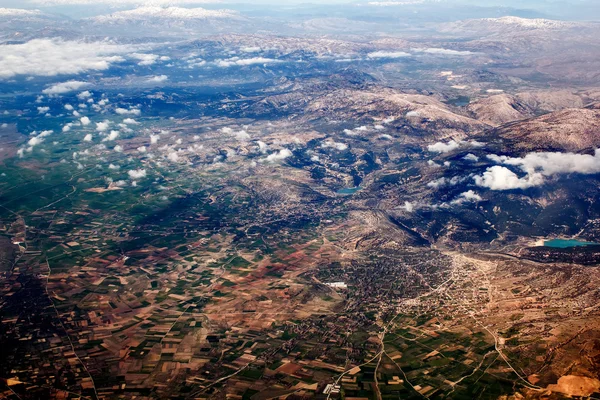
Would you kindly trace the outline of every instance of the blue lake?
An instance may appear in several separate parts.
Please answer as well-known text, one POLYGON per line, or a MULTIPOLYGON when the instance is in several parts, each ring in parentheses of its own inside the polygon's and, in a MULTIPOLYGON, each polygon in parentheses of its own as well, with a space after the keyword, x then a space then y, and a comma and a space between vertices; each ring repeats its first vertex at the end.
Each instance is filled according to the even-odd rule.
POLYGON ((337 194, 346 195, 351 195, 355 193, 359 190, 361 189, 360 185, 359 187, 349 188, 344 188, 337 191, 337 194))
POLYGON ((554 248, 562 248, 579 247, 593 245, 597 245, 600 243, 588 242, 575 239, 552 239, 544 242, 544 246, 554 248))

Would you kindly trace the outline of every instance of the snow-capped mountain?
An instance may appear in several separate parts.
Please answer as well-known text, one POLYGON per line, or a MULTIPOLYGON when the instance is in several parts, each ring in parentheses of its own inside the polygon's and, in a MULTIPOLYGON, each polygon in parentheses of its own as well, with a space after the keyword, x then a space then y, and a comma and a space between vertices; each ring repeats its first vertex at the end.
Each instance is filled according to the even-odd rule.
POLYGON ((42 15, 41 11, 37 10, 14 9, 12 8, 0 8, 0 17, 14 17, 33 16, 37 16, 42 15))
POLYGON ((147 6, 125 11, 121 11, 106 15, 97 16, 89 19, 97 24, 121 24, 145 22, 154 20, 173 21, 184 21, 204 20, 241 19, 241 17, 237 12, 229 10, 210 10, 202 8, 161 7, 155 6, 147 6))
POLYGON ((530 19, 512 16, 507 16, 499 18, 485 18, 480 20, 492 24, 498 24, 521 28, 532 29, 550 30, 570 28, 577 25, 577 23, 554 20, 537 18, 535 19, 530 19))

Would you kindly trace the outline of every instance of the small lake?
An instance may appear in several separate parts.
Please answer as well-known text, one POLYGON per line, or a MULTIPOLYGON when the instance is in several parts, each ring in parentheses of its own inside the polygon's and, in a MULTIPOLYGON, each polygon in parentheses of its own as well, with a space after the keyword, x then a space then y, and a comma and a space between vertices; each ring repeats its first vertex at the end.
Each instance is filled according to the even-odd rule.
POLYGON ((359 190, 362 189, 359 185, 358 187, 350 188, 344 188, 337 191, 336 193, 342 195, 351 195, 355 193, 359 190))
POLYGON ((599 243, 589 242, 579 240, 575 239, 552 239, 544 242, 544 246, 554 248, 563 248, 580 247, 592 245, 599 245, 599 243))

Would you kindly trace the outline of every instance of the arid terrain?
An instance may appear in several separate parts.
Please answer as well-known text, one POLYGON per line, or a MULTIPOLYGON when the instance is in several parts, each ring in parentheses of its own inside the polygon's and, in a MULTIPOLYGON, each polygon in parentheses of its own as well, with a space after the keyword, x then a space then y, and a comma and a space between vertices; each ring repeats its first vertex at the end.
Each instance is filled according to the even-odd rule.
POLYGON ((544 3, 469 6, 466 2, 395 2, 353 3, 344 8, 321 4, 276 7, 248 4, 91 4, 29 0, 21 9, 0 7, 0 399, 38 399, 531 399, 600 398, 600 87, 598 79, 600 16, 589 1, 563 11, 544 3))

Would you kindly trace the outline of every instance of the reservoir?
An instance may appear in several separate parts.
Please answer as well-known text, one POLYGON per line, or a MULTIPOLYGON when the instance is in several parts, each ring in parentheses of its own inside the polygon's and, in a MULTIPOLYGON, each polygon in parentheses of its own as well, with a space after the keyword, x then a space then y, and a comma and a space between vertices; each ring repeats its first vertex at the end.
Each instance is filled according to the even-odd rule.
POLYGON ((554 248, 562 248, 579 247, 593 245, 599 245, 599 243, 589 242, 579 240, 575 239, 552 239, 544 242, 544 246, 554 248))
POLYGON ((361 188, 359 185, 358 187, 350 188, 344 188, 337 191, 337 194, 346 195, 351 195, 361 189, 361 188))

